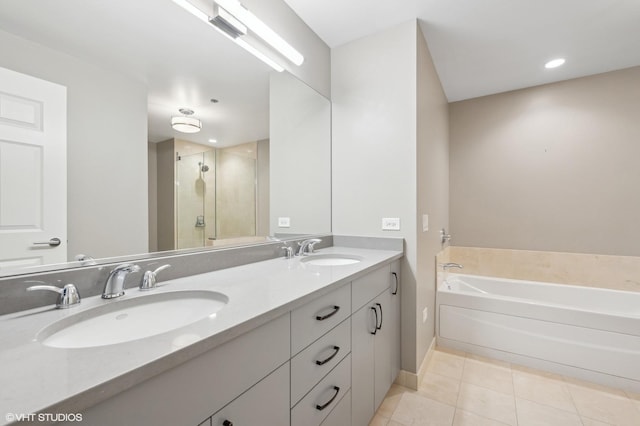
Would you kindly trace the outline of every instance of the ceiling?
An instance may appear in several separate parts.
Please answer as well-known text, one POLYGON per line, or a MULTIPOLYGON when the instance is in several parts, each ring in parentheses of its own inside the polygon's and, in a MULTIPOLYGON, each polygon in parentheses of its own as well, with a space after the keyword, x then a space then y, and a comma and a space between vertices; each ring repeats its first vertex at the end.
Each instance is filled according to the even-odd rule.
MULTIPOLYGON (((454 101, 566 79, 640 65, 640 0, 322 0, 284 0, 331 48, 417 18, 424 33, 448 99, 454 101), (558 56, 567 57, 567 64, 555 70, 544 70, 543 62, 558 56)), ((203 131, 187 138, 206 145, 209 139, 216 139, 221 147, 268 138, 268 87, 270 68, 168 0, 55 0, 1 0, 0 5, 0 29, 138 80, 148 88, 149 140, 156 142, 182 135, 170 129, 170 118, 181 107, 190 107, 203 122, 203 131)))
POLYGON ((399 0, 393 1, 371 0, 284 0, 331 48, 417 18, 427 42, 446 95, 450 102, 640 65, 640 0, 399 0), (551 70, 544 69, 544 62, 557 57, 564 57, 567 61, 564 66, 551 70))

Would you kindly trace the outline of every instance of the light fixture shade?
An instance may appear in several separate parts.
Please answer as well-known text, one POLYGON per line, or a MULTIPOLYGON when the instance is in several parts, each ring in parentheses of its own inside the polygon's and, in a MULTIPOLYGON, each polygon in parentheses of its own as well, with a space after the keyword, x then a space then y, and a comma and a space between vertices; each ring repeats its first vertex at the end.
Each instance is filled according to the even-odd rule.
POLYGON ((173 116, 171 119, 171 125, 173 129, 179 132, 186 133, 196 133, 200 131, 202 127, 202 124, 200 120, 192 117, 182 116, 173 116))

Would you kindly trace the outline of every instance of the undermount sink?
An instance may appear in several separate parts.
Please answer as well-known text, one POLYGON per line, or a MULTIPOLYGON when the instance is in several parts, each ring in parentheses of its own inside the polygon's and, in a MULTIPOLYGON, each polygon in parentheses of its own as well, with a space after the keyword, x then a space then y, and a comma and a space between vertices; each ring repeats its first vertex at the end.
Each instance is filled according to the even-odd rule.
POLYGON ((316 254, 310 255, 301 259, 301 262, 311 265, 320 266, 336 266, 349 265, 358 263, 363 260, 361 257, 352 255, 336 254, 332 254, 328 253, 326 254, 316 254))
POLYGON ((215 318, 215 314, 228 303, 228 297, 220 293, 209 291, 177 291, 151 294, 135 298, 109 301, 97 307, 69 316, 46 327, 38 333, 35 339, 46 346, 58 348, 82 348, 104 346, 146 338, 180 328, 207 318, 215 318))

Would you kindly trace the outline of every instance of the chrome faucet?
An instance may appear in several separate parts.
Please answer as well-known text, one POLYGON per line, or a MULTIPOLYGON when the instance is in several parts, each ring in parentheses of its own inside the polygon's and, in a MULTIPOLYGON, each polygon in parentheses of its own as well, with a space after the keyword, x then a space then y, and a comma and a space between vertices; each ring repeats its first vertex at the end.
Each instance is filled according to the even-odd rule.
POLYGON ((463 265, 456 263, 449 262, 447 263, 442 263, 437 266, 441 266, 444 271, 448 271, 450 268, 454 268, 463 269, 463 265))
POLYGON ((105 283, 102 298, 105 299, 117 298, 125 294, 124 289, 124 283, 127 274, 140 271, 140 267, 134 264, 121 264, 114 268, 110 273, 105 283))
POLYGON ((313 239, 308 239, 301 242, 298 242, 298 250, 296 254, 296 256, 303 256, 307 254, 308 253, 313 253, 315 244, 319 243, 323 240, 315 238, 313 239))

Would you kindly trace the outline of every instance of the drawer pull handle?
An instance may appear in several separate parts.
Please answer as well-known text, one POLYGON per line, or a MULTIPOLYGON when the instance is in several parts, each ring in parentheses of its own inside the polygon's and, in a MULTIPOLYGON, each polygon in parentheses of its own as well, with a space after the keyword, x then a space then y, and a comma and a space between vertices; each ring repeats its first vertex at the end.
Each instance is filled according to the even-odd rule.
POLYGON ((372 309, 375 315, 375 325, 373 331, 369 332, 373 335, 376 335, 378 330, 378 325, 377 327, 378 321, 378 316, 377 309, 374 307, 370 307, 371 311, 372 309))
POLYGON ((383 321, 383 318, 382 307, 380 303, 376 303, 380 310, 380 323, 378 326, 376 322, 376 328, 377 330, 381 330, 383 321))
POLYGON ((233 426, 233 422, 232 422, 228 420, 224 420, 223 425, 224 426, 233 426))
POLYGON ((333 386, 334 391, 335 389, 335 393, 333 396, 328 402, 323 405, 316 405, 316 409, 320 411, 324 410, 326 408, 335 400, 339 393, 340 389, 341 388, 337 386, 333 386))
POLYGON ((340 349, 341 348, 337 346, 333 346, 334 352, 327 358, 321 361, 317 360, 316 359, 315 363, 320 366, 325 364, 333 359, 338 353, 340 349))
POLYGON ((336 305, 333 306, 333 311, 323 316, 318 315, 316 316, 316 320, 321 321, 325 320, 331 317, 337 313, 340 309, 340 307, 336 305))
POLYGON ((392 295, 397 295, 399 287, 399 285, 398 276, 396 272, 392 272, 393 277, 394 275, 395 283, 395 289, 392 293, 392 295))

